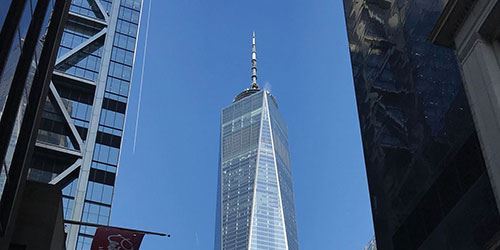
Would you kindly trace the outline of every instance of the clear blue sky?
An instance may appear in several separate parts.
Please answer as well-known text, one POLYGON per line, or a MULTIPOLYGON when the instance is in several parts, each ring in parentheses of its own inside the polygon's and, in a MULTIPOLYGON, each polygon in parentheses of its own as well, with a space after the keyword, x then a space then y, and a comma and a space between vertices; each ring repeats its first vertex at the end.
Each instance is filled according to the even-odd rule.
MULTIPOLYGON (((145 236, 142 249, 165 249, 182 250, 213 249, 219 143, 220 109, 231 103, 234 96, 250 84, 250 52, 251 32, 255 30, 257 35, 259 83, 269 87, 277 99, 288 126, 291 151, 300 247, 304 250, 343 249, 361 249, 372 238, 373 230, 352 80, 341 0, 279 0, 228 1, 218 0, 153 0, 150 31, 136 152, 132 152, 144 38, 139 45, 123 147, 112 212, 112 225, 172 233, 172 238, 145 236)), ((145 0, 145 11, 150 0, 145 0)))

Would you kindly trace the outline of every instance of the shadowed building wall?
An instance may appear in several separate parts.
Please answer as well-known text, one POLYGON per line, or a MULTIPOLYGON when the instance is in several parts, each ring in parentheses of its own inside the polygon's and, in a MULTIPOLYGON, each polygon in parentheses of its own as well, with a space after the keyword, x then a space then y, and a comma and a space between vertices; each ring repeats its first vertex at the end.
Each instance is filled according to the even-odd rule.
POLYGON ((365 159, 377 245, 378 249, 483 249, 495 246, 500 219, 469 107, 464 91, 457 61, 452 50, 434 45, 427 39, 444 5, 443 1, 429 0, 344 0, 345 12, 352 67, 365 159))
POLYGON ((43 104, 46 97, 64 22, 69 5, 69 1, 61 0, 17 0, 13 1, 7 0, 0 4, 0 162, 0 249, 64 249, 64 235, 62 217, 61 195, 59 190, 53 186, 26 181, 43 104))
POLYGON ((500 91, 499 87, 500 75, 500 2, 496 0, 448 0, 431 36, 434 43, 454 49, 462 68, 466 93, 471 106, 473 116, 485 158, 488 173, 498 205, 500 201, 500 157, 500 102, 500 91))

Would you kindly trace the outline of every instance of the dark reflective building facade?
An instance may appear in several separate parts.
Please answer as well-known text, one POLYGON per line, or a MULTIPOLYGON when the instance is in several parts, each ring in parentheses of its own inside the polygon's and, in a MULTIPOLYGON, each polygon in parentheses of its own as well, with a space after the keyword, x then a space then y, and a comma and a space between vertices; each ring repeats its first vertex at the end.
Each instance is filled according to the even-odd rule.
MULTIPOLYGON (((35 74, 39 64, 42 50, 44 45, 43 40, 47 30, 52 9, 48 8, 37 7, 37 1, 20 1, 12 3, 2 3, 0 18, 2 31, 0 39, 1 40, 0 79, 0 118, 6 119, 4 111, 10 93, 11 99, 17 102, 18 109, 16 111, 16 120, 10 140, 10 143, 0 171, 0 194, 1 194, 7 180, 8 174, 10 167, 13 151, 17 142, 17 138, 28 100, 35 74), (15 81, 20 85, 24 85, 22 91, 20 98, 13 99, 15 81), (44 22, 38 29, 33 28, 29 31, 31 22, 44 22), (44 13, 35 13, 35 11, 41 11, 44 13), (28 38, 31 42, 27 43, 28 38), (10 14, 9 19, 6 16, 10 14)), ((50 8, 54 5, 54 1, 49 1, 50 8)))
MULTIPOLYGON (((55 226, 55 218, 59 209, 58 203, 44 207, 48 210, 39 209, 41 201, 40 196, 30 197, 30 191, 57 196, 49 192, 50 187, 46 185, 39 186, 28 184, 26 180, 30 159, 34 146, 34 138, 41 111, 41 107, 45 99, 49 81, 55 60, 55 56, 66 11, 69 6, 65 0, 5 0, 0 3, 0 249, 14 248, 19 249, 29 248, 35 245, 45 248, 41 242, 36 242, 36 233, 26 234, 28 223, 33 231, 50 233, 50 228, 55 226), (32 220, 25 224, 26 214, 34 214, 38 211, 46 211, 45 221, 32 220), (32 202, 30 206, 26 205, 27 201, 32 202)), ((64 235, 60 230, 57 245, 62 247, 64 235)), ((59 224, 62 228, 62 220, 58 219, 59 224)))
POLYGON ((464 93, 459 68, 453 51, 431 44, 428 37, 444 6, 443 0, 344 0, 345 11, 354 82, 362 136, 377 245, 378 249, 488 249, 497 247, 497 234, 500 229, 500 219, 467 101, 464 93))

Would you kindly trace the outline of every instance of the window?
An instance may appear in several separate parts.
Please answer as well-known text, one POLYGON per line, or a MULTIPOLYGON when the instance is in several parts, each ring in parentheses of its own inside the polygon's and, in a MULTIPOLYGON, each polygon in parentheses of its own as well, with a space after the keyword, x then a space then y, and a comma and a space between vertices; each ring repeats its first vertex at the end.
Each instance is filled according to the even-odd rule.
MULTIPOLYGON (((129 8, 121 7, 119 13, 119 18, 125 20, 135 23, 137 23, 139 22, 139 18, 140 16, 139 11, 135 10, 129 8)), ((125 2, 127 2, 126 0, 125 2)))
POLYGON ((93 11, 93 7, 91 6, 90 5, 88 0, 73 0, 70 7, 70 11, 83 15, 95 18, 98 18, 103 19, 102 14, 97 11, 95 12, 93 11), (95 14, 98 13, 98 15, 95 14))
POLYGON ((132 51, 125 50, 118 47, 114 47, 112 51, 112 58, 110 58, 114 61, 122 63, 126 65, 132 66, 134 57, 134 55, 132 51))
POLYGON ((116 33, 114 42, 114 46, 115 46, 132 51, 134 50, 135 46, 136 39, 133 37, 128 36, 123 34, 117 33, 116 33))
POLYGON ((112 77, 108 77, 106 87, 106 91, 109 92, 117 94, 123 96, 127 96, 129 91, 129 83, 126 81, 116 78, 112 77))
POLYGON ((113 190, 113 186, 108 185, 99 183, 93 181, 89 181, 86 194, 86 200, 110 205, 112 201, 113 190))
POLYGON ((122 130, 125 117, 126 116, 122 113, 116 112, 106 109, 102 109, 101 114, 100 120, 99 124, 102 125, 113 128, 119 129, 122 130))
POLYGON ((122 6, 134 9, 135 10, 140 10, 141 6, 141 4, 140 0, 122 0, 121 3, 122 6))
POLYGON ((119 164, 118 163, 119 153, 119 149, 105 145, 100 144, 96 143, 96 145, 94 149, 93 160, 100 162, 115 165, 119 164))
POLYGON ((124 20, 119 19, 117 23, 117 32, 131 36, 136 36, 138 28, 138 25, 124 20))
POLYGON ((90 249, 91 245, 92 239, 91 237, 83 236, 84 235, 79 235, 78 237, 77 246, 76 250, 83 250, 90 249))
POLYGON ((132 72, 132 68, 131 67, 120 63, 114 62, 112 60, 111 64, 110 62, 109 75, 126 81, 130 80, 132 72))
POLYGON ((96 162, 92 162, 92 168, 98 169, 101 170, 112 173, 116 173, 116 166, 102 163, 96 162))

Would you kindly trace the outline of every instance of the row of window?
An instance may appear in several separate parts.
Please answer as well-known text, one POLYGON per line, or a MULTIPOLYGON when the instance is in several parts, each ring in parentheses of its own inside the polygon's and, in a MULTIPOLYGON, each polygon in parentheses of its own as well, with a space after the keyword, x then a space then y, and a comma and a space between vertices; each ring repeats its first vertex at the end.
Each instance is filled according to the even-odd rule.
POLYGON ((115 33, 115 36, 113 45, 127 50, 132 51, 135 49, 136 38, 131 36, 119 33, 115 33))
POLYGON ((68 19, 64 29, 64 34, 72 34, 76 36, 82 37, 89 38, 96 34, 100 29, 96 27, 90 26, 88 24, 84 24, 71 19, 68 19))
MULTIPOLYGON (((106 225, 109 223, 110 207, 108 206, 95 204, 91 202, 86 201, 84 205, 84 210, 82 216, 82 221, 86 222, 106 225)), ((80 235, 85 236, 94 236, 96 229, 95 227, 87 226, 80 226, 80 235)), ((90 248, 85 248, 88 249, 90 248)))
POLYGON ((66 168, 72 164, 71 160, 68 160, 64 161, 58 158, 52 157, 48 157, 44 155, 37 153, 35 153, 31 166, 32 169, 36 169, 41 170, 46 172, 55 173, 55 176, 56 175, 63 172, 66 168))
POLYGON ((103 108, 109 110, 117 112, 124 114, 126 109, 126 99, 123 97, 114 95, 114 94, 105 93, 105 97, 102 104, 103 108), (113 97, 111 98, 106 98, 108 97, 113 97))
POLYGON ((114 147, 109 146, 97 143, 96 144, 94 150, 93 156, 93 160, 96 161, 108 164, 114 165, 118 165, 119 155, 119 149, 114 147))
POLYGON ((90 105, 78 102, 65 99, 63 99, 63 101, 68 112, 71 117, 71 118, 86 121, 90 121, 92 106, 90 105))
POLYGON ((75 179, 69 184, 65 186, 62 190, 62 194, 65 196, 73 197, 75 196, 77 187, 78 179, 75 179))
POLYGON ((58 70, 74 76, 86 79, 92 81, 96 81, 98 76, 100 67, 101 57, 96 55, 95 51, 101 51, 102 49, 101 45, 94 45, 88 46, 75 54, 56 67, 56 70, 58 70))
POLYGON ((120 47, 113 47, 111 58, 113 61, 122 63, 128 66, 132 66, 133 64, 134 56, 134 52, 132 51, 127 50, 119 48, 120 47))
POLYGON ((119 19, 118 18, 116 29, 117 32, 127 35, 135 37, 137 33, 138 29, 138 25, 125 20, 119 19))
MULTIPOLYGON (((127 98, 129 90, 129 84, 132 74, 132 68, 134 57, 134 51, 138 26, 139 16, 139 12, 134 8, 140 9, 140 1, 123 0, 121 4, 114 41, 106 86, 105 100, 103 102, 103 108, 101 113, 99 130, 109 135, 113 135, 120 139, 124 122, 127 98)), ((118 148, 120 145, 116 143, 104 143, 118 148)))
MULTIPOLYGON (((56 67, 56 69, 78 77, 94 81, 97 79, 99 69, 100 69, 102 50, 102 39, 84 48, 56 67)), ((62 56, 63 55, 84 42, 90 37, 94 35, 97 31, 95 28, 86 26, 82 24, 70 21, 66 27, 63 35, 59 49, 58 56, 62 56)))
POLYGON ((102 163, 97 162, 93 161, 91 166, 92 168, 101 170, 112 173, 116 173, 116 166, 102 163))
MULTIPOLYGON (((83 235, 79 235, 78 237, 77 244, 77 250, 86 250, 90 249, 92 242, 92 237, 87 236, 83 235)), ((84 226, 80 227, 83 228, 83 227, 84 226)))
POLYGON ((139 11, 141 10, 141 4, 142 0, 121 0, 121 5, 122 7, 126 7, 139 11))
MULTIPOLYGON (((129 90, 129 81, 132 75, 133 51, 135 44, 135 39, 127 35, 135 36, 137 31, 137 25, 118 20, 113 49, 109 66, 108 77, 106 85, 105 97, 99 123, 99 131, 96 145, 94 149, 92 168, 92 181, 89 181, 86 197, 87 202, 85 204, 82 220, 94 223, 103 224, 109 224, 109 219, 110 207, 91 203, 87 201, 92 201, 110 205, 112 199, 114 179, 119 157, 119 149, 123 124, 124 124, 126 103, 129 90)), ((133 20, 138 19, 137 15, 131 10, 120 8, 119 18, 124 19, 133 20)), ((80 233, 91 236, 95 233, 95 228, 91 227, 81 227, 80 233)), ((78 245, 85 249, 89 247, 88 239, 81 235, 78 241, 78 245)), ((111 3, 107 1, 102 1, 108 12, 111 7, 111 3)), ((135 1, 122 1, 122 5, 125 2, 133 5, 135 1)))
POLYGON ((123 129, 124 122, 125 118, 125 114, 117 112, 112 111, 107 109, 102 109, 99 124, 105 126, 121 130, 123 129))
POLYGON ((127 81, 129 81, 131 77, 132 73, 132 67, 127 65, 112 61, 111 60, 109 67, 109 75, 113 77, 121 79, 127 81))
POLYGON ((94 11, 96 6, 94 7, 90 6, 90 4, 88 0, 72 0, 71 6, 70 7, 70 11, 86 16, 90 17, 95 18, 103 19, 103 17, 99 10, 94 11))
POLYGON ((106 92, 117 94, 123 96, 128 96, 129 90, 129 82, 127 81, 116 78, 109 76, 108 77, 106 87, 106 92))
POLYGON ((66 71, 65 69, 64 73, 81 78, 92 81, 96 81, 98 76, 98 72, 96 71, 89 70, 84 68, 75 66, 68 65, 66 66, 70 66, 66 71))
POLYGON ((119 10, 119 19, 125 20, 134 23, 139 23, 140 16, 140 12, 137 10, 132 9, 124 6, 122 5, 119 10))
MULTIPOLYGON (((44 111, 42 114, 42 118, 38 134, 37 140, 47 143, 71 149, 74 149, 78 147, 78 145, 74 145, 69 136, 71 133, 66 123, 59 110, 52 105, 51 101, 47 97, 47 101, 44 106, 44 111)), ((83 112, 79 113, 80 118, 85 118, 85 108, 81 107, 77 108, 83 112)), ((75 121, 81 121, 87 123, 82 120, 75 119, 75 121)))
POLYGON ((68 29, 65 29, 61 39, 60 48, 62 48, 66 49, 63 53, 60 49, 58 56, 62 56, 65 52, 70 50, 76 47, 86 41, 86 40, 91 36, 80 33, 72 31, 68 29))
POLYGON ((111 205, 112 198, 113 194, 113 186, 100 183, 92 181, 89 181, 88 183, 86 195, 86 200, 111 205))
POLYGON ((260 93, 251 96, 240 101, 234 103, 230 106, 224 109, 222 113, 223 121, 222 123, 224 124, 232 120, 242 116, 245 114, 250 113, 257 110, 262 107, 263 99, 263 95, 260 93))
POLYGON ((101 132, 97 132, 96 141, 97 143, 113 147, 118 148, 120 147, 121 139, 121 137, 119 136, 114 135, 106 133, 101 132))
POLYGON ((88 91, 83 91, 80 89, 75 89, 62 84, 58 84, 57 87, 58 92, 61 97, 64 98, 75 101, 87 104, 92 105, 93 101, 93 96, 92 92, 88 91))
POLYGON ((110 0, 100 0, 100 1, 103 6, 103 7, 108 15, 109 15, 111 9, 112 3, 112 1, 110 0))
POLYGON ((45 143, 54 145, 59 147, 66 148, 71 150, 75 150, 79 147, 77 145, 73 144, 70 137, 66 135, 58 133, 59 132, 53 132, 49 130, 45 130, 45 129, 41 127, 38 131, 37 137, 37 141, 40 141, 45 143))
POLYGON ((116 136, 121 137, 123 133, 122 130, 109 127, 101 125, 98 126, 98 131, 101 132, 116 136))
POLYGON ((118 111, 124 113, 125 111, 127 100, 127 95, 120 95, 115 93, 109 92, 105 92, 104 97, 107 99, 122 103, 123 108, 122 110, 124 111, 118 111))
POLYGON ((73 215, 74 203, 74 199, 71 197, 63 197, 63 213, 64 219, 66 219, 71 220, 73 215))

